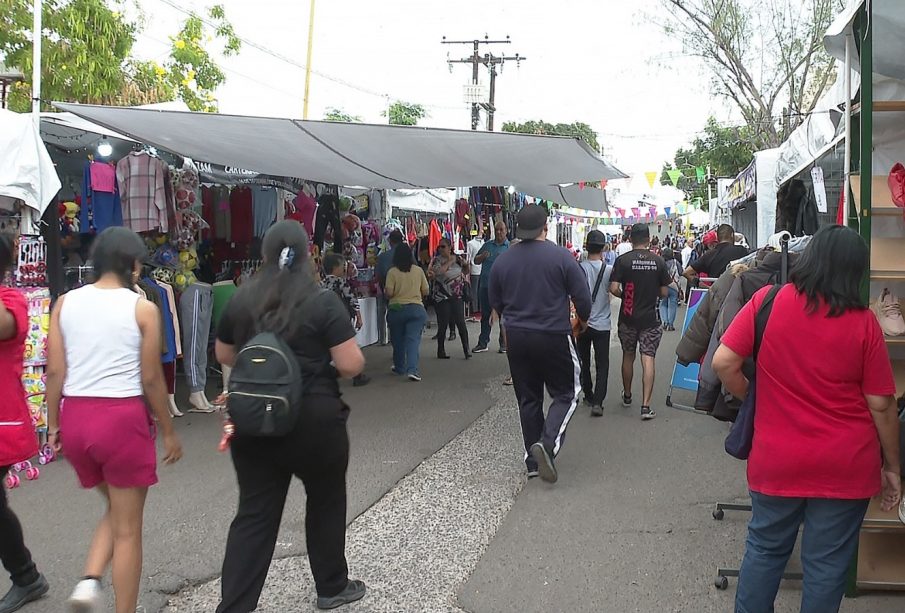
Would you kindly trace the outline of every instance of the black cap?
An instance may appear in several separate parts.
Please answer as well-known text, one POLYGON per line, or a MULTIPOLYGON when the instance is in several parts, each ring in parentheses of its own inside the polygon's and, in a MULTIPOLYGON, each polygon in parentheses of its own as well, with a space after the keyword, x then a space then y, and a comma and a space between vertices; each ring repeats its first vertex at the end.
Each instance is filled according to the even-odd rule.
POLYGON ((630 236, 632 240, 650 238, 650 231, 648 225, 641 223, 635 223, 631 228, 630 236))
POLYGON ((602 246, 607 244, 606 235, 602 232, 598 230, 592 230, 587 234, 586 241, 586 245, 602 246))
POLYGON ((547 211, 544 207, 534 204, 528 204, 519 213, 517 219, 517 224, 516 237, 522 240, 533 240, 538 238, 542 233, 548 217, 547 211))

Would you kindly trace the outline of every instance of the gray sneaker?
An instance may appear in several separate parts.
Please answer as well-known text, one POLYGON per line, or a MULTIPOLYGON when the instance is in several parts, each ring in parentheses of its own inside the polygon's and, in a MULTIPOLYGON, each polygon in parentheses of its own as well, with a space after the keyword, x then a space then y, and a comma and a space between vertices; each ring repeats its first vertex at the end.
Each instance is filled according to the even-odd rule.
POLYGON ((43 575, 39 575, 37 579, 29 585, 25 586, 12 585, 7 593, 0 601, 0 613, 11 613, 18 610, 27 604, 43 597, 49 590, 49 585, 46 579, 43 575))
POLYGON ((365 596, 367 588, 363 581, 356 580, 350 580, 344 590, 338 594, 332 597, 317 597, 317 608, 323 610, 334 609, 347 604, 360 600, 365 596))
POLYGON ((550 483, 554 483, 558 480, 558 475, 551 455, 542 443, 539 442, 532 445, 530 449, 531 455, 538 464, 538 470, 540 478, 545 481, 550 483))
POLYGON ((602 405, 594 405, 591 409, 591 416, 597 417, 601 417, 604 413, 604 409, 602 405))

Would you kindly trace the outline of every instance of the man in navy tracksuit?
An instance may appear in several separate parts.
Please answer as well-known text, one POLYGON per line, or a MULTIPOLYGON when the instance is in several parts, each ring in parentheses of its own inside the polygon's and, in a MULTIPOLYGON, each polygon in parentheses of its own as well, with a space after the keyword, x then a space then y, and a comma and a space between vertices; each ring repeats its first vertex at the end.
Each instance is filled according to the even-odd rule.
POLYGON ((581 322, 587 322, 591 309, 591 298, 586 276, 573 256, 565 249, 547 240, 547 210, 537 205, 526 205, 519 214, 516 236, 522 241, 499 256, 491 272, 489 292, 491 306, 505 322, 510 369, 519 406, 526 454, 525 459, 529 478, 538 476, 551 483, 558 479, 553 460, 561 449, 568 424, 575 411, 581 390, 580 363, 570 324, 570 297, 581 322), (545 386, 553 400, 545 420, 543 407, 545 386))

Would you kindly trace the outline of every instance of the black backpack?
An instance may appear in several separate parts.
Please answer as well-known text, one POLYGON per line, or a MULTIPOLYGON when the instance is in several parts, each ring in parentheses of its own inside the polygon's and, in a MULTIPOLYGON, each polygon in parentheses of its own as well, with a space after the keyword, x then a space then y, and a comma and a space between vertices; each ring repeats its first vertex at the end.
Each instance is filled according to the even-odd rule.
POLYGON ((301 370, 295 354, 288 344, 273 332, 261 332, 248 341, 238 353, 229 381, 228 413, 235 427, 235 433, 240 436, 277 437, 286 435, 296 426, 301 408, 303 385, 301 370))

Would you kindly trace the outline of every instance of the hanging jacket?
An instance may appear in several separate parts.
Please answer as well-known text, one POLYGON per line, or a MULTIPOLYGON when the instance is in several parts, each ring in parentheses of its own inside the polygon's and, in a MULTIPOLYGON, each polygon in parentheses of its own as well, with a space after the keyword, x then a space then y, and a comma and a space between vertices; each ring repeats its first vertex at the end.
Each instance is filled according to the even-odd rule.
POLYGON ((722 274, 705 295, 701 301, 687 329, 683 335, 676 350, 678 363, 684 366, 694 363, 699 363, 706 354, 717 318, 725 300, 737 276, 749 268, 744 265, 737 265, 730 268, 722 274))

